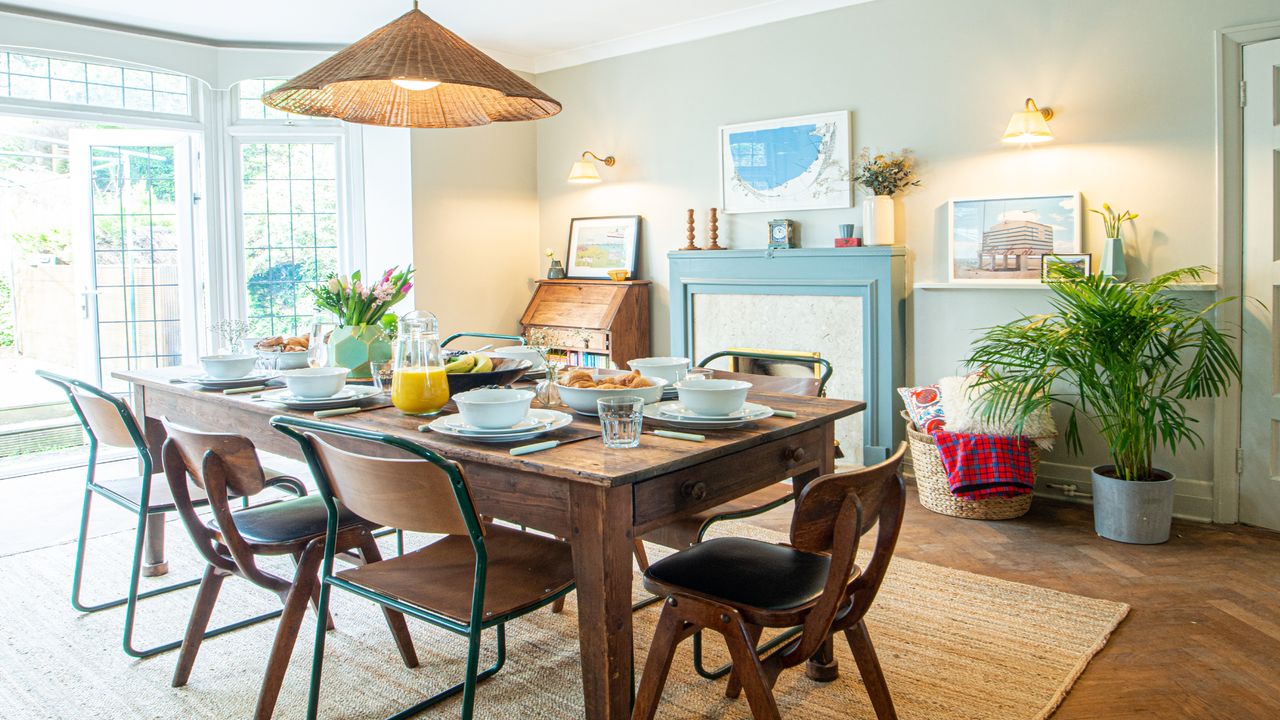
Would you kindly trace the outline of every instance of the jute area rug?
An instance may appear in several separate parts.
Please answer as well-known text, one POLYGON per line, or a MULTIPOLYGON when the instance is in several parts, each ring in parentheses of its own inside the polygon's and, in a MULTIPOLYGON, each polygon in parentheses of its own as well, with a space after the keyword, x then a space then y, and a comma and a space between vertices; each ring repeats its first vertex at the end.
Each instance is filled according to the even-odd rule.
MULTIPOLYGON (((1128 605, 1073 595, 897 558, 867 622, 902 720, 1029 720, 1048 717, 1127 612, 1128 605)), ((276 624, 270 621, 205 641, 187 687, 169 687, 176 651, 140 661, 128 658, 119 648, 123 608, 85 616, 75 612, 67 602, 74 548, 71 544, 0 558, 0 715, 16 718, 170 718, 224 720, 251 716, 276 624)), ((337 629, 328 635, 321 713, 324 718, 381 718, 460 679, 465 649, 458 637, 410 620, 421 664, 415 671, 403 668, 377 606, 334 592, 333 609, 337 629)), ((478 688, 477 718, 559 719, 583 717, 574 595, 561 615, 543 609, 509 625, 507 667, 478 688)), ((784 717, 859 720, 875 717, 846 644, 838 642, 841 677, 830 685, 811 682, 799 668, 783 674, 775 691, 784 717)), ((660 718, 750 718, 746 701, 723 698, 724 681, 708 682, 693 674, 688 642, 669 675, 660 718)), ((193 589, 143 601, 137 622, 139 644, 180 638, 195 594, 193 589)), ((93 540, 85 599, 101 599, 121 589, 131 533, 120 533, 93 540)), ((308 614, 274 717, 297 718, 304 716, 315 618, 308 614)), ((236 578, 226 582, 213 622, 226 622, 277 607, 275 597, 236 578)), ((202 566, 180 525, 169 524, 171 572, 166 580, 198 576, 202 566)), ((660 605, 634 615, 637 676, 643 664, 660 605)), ((781 541, 783 536, 739 523, 724 523, 718 532, 781 541)), ((427 712, 426 717, 458 717, 456 698, 427 712)), ((727 655, 717 640, 708 649, 716 663, 727 655)), ((492 659, 493 639, 488 637, 482 667, 492 659)))

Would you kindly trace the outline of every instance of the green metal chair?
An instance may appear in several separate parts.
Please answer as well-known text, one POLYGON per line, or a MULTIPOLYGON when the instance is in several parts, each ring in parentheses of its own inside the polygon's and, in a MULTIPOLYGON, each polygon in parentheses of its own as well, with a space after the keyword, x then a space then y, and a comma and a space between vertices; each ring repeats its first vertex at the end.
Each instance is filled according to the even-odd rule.
MULTIPOLYGON (((122 644, 125 653, 135 658, 144 658, 179 647, 182 641, 177 640, 142 649, 134 648, 133 637, 138 601, 197 585, 201 579, 195 578, 139 593, 143 548, 148 517, 177 510, 167 485, 163 480, 153 486, 153 460, 142 431, 129 407, 119 398, 89 383, 39 369, 36 375, 62 388, 88 437, 89 453, 86 479, 73 574, 71 602, 76 611, 91 613, 125 605, 125 617, 122 644), (91 505, 94 495, 98 495, 136 515, 137 519, 128 591, 124 597, 88 605, 81 599, 81 592, 91 505), (140 476, 99 481, 95 476, 98 448, 104 445, 134 449, 140 463, 140 476)), ((279 610, 209 630, 203 637, 210 637, 279 616, 279 610)), ((279 477, 267 481, 267 485, 282 487, 298 495, 306 495, 305 488, 295 478, 279 477)), ((191 487, 193 503, 207 507, 207 499, 199 488, 191 487)))
POLYGON ((441 343, 442 348, 447 346, 455 340, 465 337, 488 339, 504 340, 523 345, 527 344, 526 339, 522 336, 502 334, 471 332, 458 332, 447 336, 441 343))
POLYGON ((275 416, 271 425, 300 443, 328 510, 328 523, 321 569, 317 628, 307 719, 316 720, 325 644, 325 622, 331 590, 339 589, 468 638, 465 680, 390 716, 397 720, 408 717, 462 692, 462 719, 473 717, 477 683, 496 674, 505 662, 505 623, 559 600, 574 588, 571 549, 563 541, 481 521, 468 484, 458 465, 413 442, 390 435, 287 416, 275 416), (332 572, 338 528, 339 506, 374 523, 418 532, 446 534, 445 538, 407 554, 336 573, 332 572), (318 435, 330 436, 398 449, 402 458, 368 457, 337 448, 318 435), (482 632, 491 628, 496 629, 497 657, 492 667, 478 670, 482 632))
POLYGON ((777 353, 742 351, 719 351, 708 356, 698 363, 698 367, 709 367, 710 363, 720 358, 761 360, 766 361, 809 365, 816 371, 821 368, 818 379, 817 396, 825 397, 827 385, 834 371, 832 364, 826 359, 818 357, 800 356, 777 353))

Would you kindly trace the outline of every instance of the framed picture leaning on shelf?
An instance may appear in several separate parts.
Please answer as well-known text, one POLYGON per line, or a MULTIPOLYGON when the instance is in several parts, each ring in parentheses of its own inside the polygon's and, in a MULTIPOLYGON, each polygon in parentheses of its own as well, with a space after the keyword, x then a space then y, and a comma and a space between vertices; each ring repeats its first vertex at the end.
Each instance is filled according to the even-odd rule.
POLYGON ((640 215, 603 217, 573 218, 570 223, 567 276, 571 279, 608 279, 610 270, 625 269, 633 279, 635 274, 640 236, 640 215))
POLYGON ((955 200, 949 202, 949 281, 953 283, 996 282, 1014 284, 1039 284, 1042 272, 1042 255, 1078 255, 1081 251, 1081 195, 1077 192, 1064 193, 955 200))
POLYGON ((1042 283, 1060 282, 1071 279, 1062 277, 1060 273, 1053 273, 1054 266, 1068 266, 1075 269, 1078 273, 1084 277, 1092 275, 1092 254, 1072 254, 1064 253, 1062 254, 1045 254, 1041 256, 1041 279, 1042 283))

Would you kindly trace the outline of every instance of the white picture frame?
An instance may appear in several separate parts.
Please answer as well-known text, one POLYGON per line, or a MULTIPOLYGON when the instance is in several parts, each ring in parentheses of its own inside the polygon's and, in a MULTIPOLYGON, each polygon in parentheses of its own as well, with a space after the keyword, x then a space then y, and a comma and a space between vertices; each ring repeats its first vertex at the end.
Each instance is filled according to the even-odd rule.
POLYGON ((1082 252, 1082 199, 1079 191, 952 199, 948 203, 948 282, 955 284, 981 284, 1040 285, 1040 255, 1045 254, 1078 254, 1082 252), (1010 252, 991 254, 992 243, 998 243, 1010 252))
POLYGON ((640 215, 572 218, 570 224, 568 251, 566 256, 567 266, 567 279, 609 279, 608 271, 618 269, 626 270, 631 278, 635 277, 640 237, 640 215))
POLYGON ((719 151, 720 204, 726 214, 851 208, 853 204, 851 111, 844 110, 720 126, 718 131, 719 151), (778 159, 798 153, 807 163, 790 163, 778 159), (752 162, 743 162, 744 153, 750 154, 752 162), (753 136, 758 136, 759 142, 750 142, 753 136))

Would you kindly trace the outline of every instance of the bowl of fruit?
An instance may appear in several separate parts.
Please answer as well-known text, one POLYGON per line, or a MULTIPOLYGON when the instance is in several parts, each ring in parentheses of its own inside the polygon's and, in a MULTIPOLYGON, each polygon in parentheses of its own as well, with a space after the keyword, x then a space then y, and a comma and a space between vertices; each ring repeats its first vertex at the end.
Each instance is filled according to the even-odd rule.
POLYGON ((471 352, 452 356, 446 363, 445 369, 451 395, 483 387, 508 385, 520 379, 532 366, 530 360, 493 357, 483 352, 471 352))

